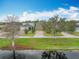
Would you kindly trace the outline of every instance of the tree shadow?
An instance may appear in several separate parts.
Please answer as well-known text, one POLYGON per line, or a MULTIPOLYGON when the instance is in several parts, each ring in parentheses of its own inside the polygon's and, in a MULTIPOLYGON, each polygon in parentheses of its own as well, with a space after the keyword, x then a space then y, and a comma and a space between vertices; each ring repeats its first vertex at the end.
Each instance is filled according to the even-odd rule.
MULTIPOLYGON (((26 56, 23 54, 19 53, 15 53, 15 59, 22 59, 26 59, 26 56)), ((13 53, 9 53, 11 54, 3 55, 0 59, 14 59, 13 57, 13 53)))
POLYGON ((42 54, 42 58, 40 59, 68 59, 65 53, 63 52, 51 51, 44 51, 42 54))

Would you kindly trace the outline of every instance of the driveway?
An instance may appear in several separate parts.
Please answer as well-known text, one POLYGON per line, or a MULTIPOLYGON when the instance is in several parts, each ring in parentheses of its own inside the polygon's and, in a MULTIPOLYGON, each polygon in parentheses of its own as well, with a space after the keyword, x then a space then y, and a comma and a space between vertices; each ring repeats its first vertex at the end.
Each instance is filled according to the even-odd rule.
POLYGON ((36 31, 34 37, 40 37, 38 36, 43 37, 44 35, 44 31, 36 31))

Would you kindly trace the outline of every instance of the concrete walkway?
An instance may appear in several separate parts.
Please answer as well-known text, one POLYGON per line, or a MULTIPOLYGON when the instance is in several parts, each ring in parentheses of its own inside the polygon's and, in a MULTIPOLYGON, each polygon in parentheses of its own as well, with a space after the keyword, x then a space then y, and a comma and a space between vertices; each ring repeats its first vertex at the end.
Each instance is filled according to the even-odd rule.
MULTIPOLYGON (((16 38, 79 38, 79 36, 16 36, 16 38)), ((0 38, 5 38, 7 37, 0 36, 0 38)))
POLYGON ((16 38, 79 38, 79 36, 19 36, 16 38))

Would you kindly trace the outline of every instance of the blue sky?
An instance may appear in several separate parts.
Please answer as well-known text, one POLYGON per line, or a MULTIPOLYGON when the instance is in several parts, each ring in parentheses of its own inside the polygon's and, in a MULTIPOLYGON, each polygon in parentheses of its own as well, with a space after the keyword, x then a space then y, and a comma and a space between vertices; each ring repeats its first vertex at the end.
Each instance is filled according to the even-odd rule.
POLYGON ((16 15, 21 13, 25 11, 33 11, 31 12, 39 11, 48 10, 48 11, 56 9, 60 7, 67 8, 69 8, 69 6, 74 6, 78 7, 79 5, 78 6, 79 2, 78 0, 0 0, 0 14, 4 14, 2 15, 7 14, 11 14, 9 13, 13 14, 17 14, 16 15))
POLYGON ((36 17, 36 19, 39 18, 44 18, 42 19, 47 18, 48 18, 54 15, 51 14, 53 13, 54 14, 59 12, 63 13, 60 15, 66 14, 66 15, 63 16, 69 16, 70 18, 71 15, 72 14, 76 14, 73 16, 77 18, 79 18, 77 16, 79 15, 77 13, 79 12, 78 7, 79 9, 79 5, 77 4, 79 4, 79 0, 0 0, 0 17, 4 16, 5 15, 12 14, 16 15, 20 15, 24 16, 20 18, 24 19, 22 18, 26 19, 30 18, 31 15, 31 18, 35 19, 36 17), (74 9, 74 12, 72 13, 72 12, 74 9), (70 12, 71 14, 69 14, 68 13, 70 12), (26 18, 24 17, 29 16, 26 18), (28 13, 29 12, 31 13, 28 13), (37 15, 39 16, 36 16, 37 15), (71 10, 71 12, 70 11, 71 10))

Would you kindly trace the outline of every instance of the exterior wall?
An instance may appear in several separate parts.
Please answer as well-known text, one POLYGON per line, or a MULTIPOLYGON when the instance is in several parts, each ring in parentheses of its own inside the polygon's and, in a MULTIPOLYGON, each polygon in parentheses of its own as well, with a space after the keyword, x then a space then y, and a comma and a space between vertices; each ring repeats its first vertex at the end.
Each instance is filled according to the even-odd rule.
POLYGON ((77 32, 79 32, 79 27, 76 27, 75 30, 77 32))
POLYGON ((27 29, 28 31, 29 27, 34 27, 34 23, 22 23, 22 25, 20 27, 20 32, 23 33, 24 33, 24 30, 27 29))
POLYGON ((79 23, 76 23, 75 32, 79 32, 79 23))

